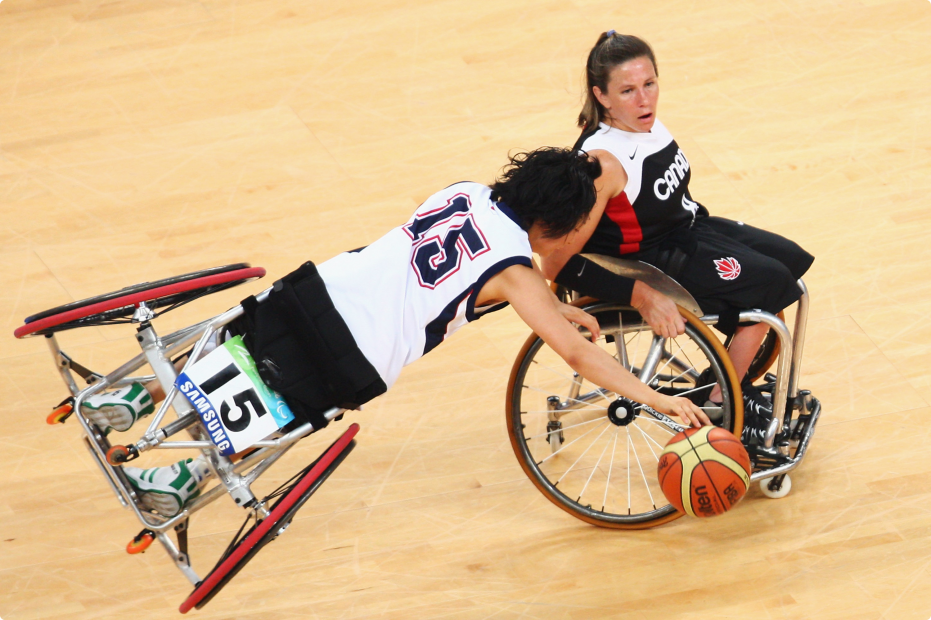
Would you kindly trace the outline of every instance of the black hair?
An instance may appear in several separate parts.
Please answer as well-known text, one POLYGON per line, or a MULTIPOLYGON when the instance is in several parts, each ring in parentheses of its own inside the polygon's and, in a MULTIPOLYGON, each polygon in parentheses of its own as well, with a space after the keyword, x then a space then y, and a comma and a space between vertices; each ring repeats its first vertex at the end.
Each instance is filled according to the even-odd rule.
POLYGON ((612 30, 601 34, 589 54, 586 64, 586 95, 582 110, 578 119, 578 127, 590 129, 596 128, 605 118, 605 109, 594 95, 593 87, 597 85, 601 92, 606 92, 611 71, 617 66, 634 59, 644 57, 649 58, 658 77, 658 68, 653 49, 643 40, 633 35, 623 35, 612 30))
POLYGON ((586 220, 596 201, 595 179, 601 175, 601 166, 597 161, 581 151, 551 147, 544 147, 530 152, 522 152, 510 157, 510 162, 504 169, 501 175, 491 187, 495 199, 504 201, 521 219, 521 225, 524 230, 529 230, 534 223, 540 224, 544 237, 556 238, 566 235, 586 220))

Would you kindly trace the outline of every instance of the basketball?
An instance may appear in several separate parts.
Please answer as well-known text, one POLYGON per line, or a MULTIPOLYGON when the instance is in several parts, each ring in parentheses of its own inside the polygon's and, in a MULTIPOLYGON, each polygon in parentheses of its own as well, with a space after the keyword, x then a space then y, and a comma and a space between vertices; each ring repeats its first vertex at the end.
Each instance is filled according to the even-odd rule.
POLYGON ((699 428, 691 428, 677 434, 669 442, 661 455, 658 465, 658 478, 661 489, 671 504, 678 510, 692 516, 705 517, 719 515, 729 510, 743 497, 749 487, 751 469, 749 455, 739 439, 726 430, 711 425, 699 428))

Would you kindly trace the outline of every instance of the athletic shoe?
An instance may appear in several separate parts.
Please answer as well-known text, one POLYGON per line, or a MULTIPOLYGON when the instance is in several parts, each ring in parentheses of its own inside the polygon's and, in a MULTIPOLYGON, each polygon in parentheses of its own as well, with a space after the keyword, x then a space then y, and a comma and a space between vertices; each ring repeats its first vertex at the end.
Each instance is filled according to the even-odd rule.
POLYGON ((100 429, 104 434, 108 434, 111 430, 126 431, 141 417, 151 414, 154 410, 154 402, 150 394, 141 383, 134 383, 123 388, 110 392, 89 396, 81 405, 81 413, 100 429))
POLYGON ((749 382, 745 381, 741 384, 744 406, 744 427, 741 438, 742 442, 746 445, 755 445, 762 446, 768 436, 775 434, 778 421, 773 418, 773 411, 771 401, 749 382))
POLYGON ((120 389, 90 396, 81 405, 81 413, 106 435, 111 431, 128 431, 138 419, 155 411, 155 402, 149 393, 141 383, 135 383, 120 389))
POLYGON ((195 459, 188 458, 170 466, 145 469, 123 466, 123 471, 133 486, 140 492, 140 503, 147 509, 168 517, 177 515, 187 502, 199 496, 202 488, 212 473, 204 457, 201 456, 195 459))

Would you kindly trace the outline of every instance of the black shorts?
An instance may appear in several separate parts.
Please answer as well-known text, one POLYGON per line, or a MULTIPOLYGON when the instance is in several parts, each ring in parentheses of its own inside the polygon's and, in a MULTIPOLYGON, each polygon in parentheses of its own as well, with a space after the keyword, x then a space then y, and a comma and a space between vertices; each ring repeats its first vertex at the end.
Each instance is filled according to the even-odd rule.
POLYGON ((691 255, 674 278, 695 298, 704 313, 715 314, 750 309, 759 309, 775 314, 798 300, 802 293, 796 282, 811 267, 814 257, 794 242, 779 235, 738 222, 711 216, 697 220, 690 231, 694 242, 691 255))

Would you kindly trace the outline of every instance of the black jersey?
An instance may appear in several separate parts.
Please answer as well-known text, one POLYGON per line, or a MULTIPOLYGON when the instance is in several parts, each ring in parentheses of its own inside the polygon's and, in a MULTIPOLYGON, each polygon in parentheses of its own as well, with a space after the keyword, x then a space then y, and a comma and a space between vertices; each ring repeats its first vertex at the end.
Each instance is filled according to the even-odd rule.
POLYGON ((602 123, 596 132, 581 137, 579 148, 585 151, 606 150, 617 158, 627 173, 628 180, 623 192, 609 201, 595 230, 582 252, 617 256, 634 254, 656 248, 678 228, 690 226, 699 215, 706 216, 708 210, 692 200, 688 190, 690 175, 690 165, 683 152, 664 125, 657 120, 650 133, 633 133, 614 128, 602 123))

